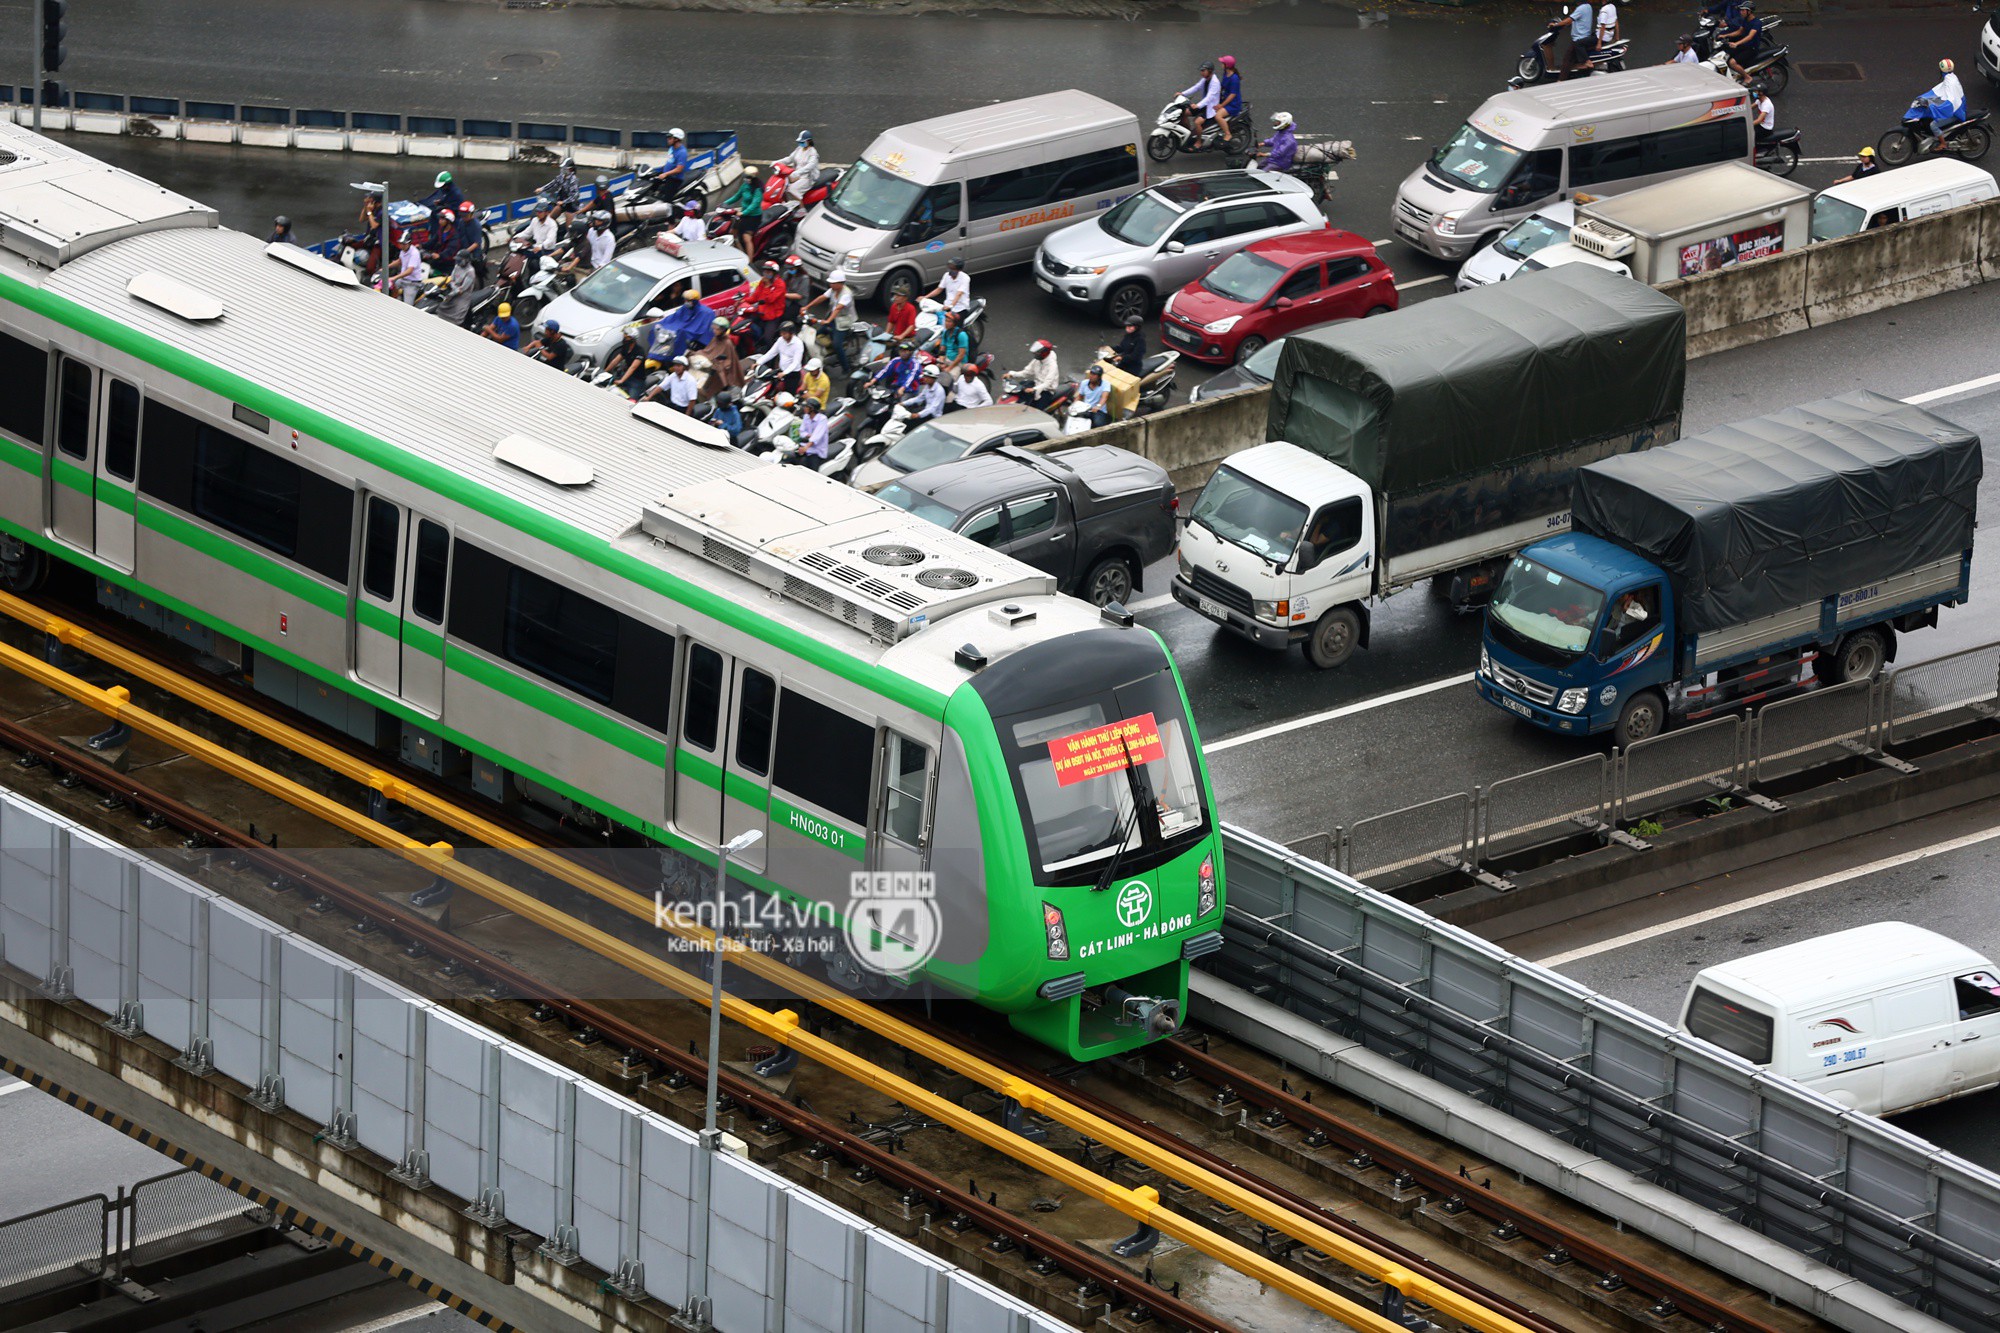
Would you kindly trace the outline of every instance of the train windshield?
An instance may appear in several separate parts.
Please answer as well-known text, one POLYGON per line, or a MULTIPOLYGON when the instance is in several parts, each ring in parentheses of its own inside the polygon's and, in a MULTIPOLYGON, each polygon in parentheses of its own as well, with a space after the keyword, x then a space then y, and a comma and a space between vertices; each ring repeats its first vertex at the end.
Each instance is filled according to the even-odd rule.
POLYGON ((1150 674, 1124 685, 1068 697, 997 719, 1003 745, 1017 790, 1037 882, 1047 885, 1090 884, 1114 868, 1119 874, 1143 871, 1176 855, 1209 830, 1209 820, 1198 761, 1172 671, 1163 665, 1150 674))

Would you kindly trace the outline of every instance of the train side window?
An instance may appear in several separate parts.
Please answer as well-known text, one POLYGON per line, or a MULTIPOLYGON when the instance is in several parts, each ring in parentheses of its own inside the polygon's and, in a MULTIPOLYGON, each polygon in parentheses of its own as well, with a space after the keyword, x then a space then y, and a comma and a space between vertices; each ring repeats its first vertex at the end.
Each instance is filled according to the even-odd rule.
POLYGON ((401 526, 401 510, 395 503, 379 496, 369 496, 366 509, 362 574, 363 592, 383 600, 393 600, 396 590, 397 559, 401 526))
POLYGON ((910 847, 922 847, 925 824, 929 747, 892 731, 888 733, 885 803, 882 822, 885 834, 910 847))
POLYGON ((777 691, 774 679, 764 672, 747 668, 743 672, 737 714, 735 757, 737 765, 745 771, 760 776, 768 776, 777 691))
POLYGON ((419 520, 416 539, 414 580, 412 589, 411 610, 417 616, 432 623, 442 623, 446 601, 447 575, 450 546, 449 535, 443 525, 427 520, 419 520))
POLYGON ((113 378, 110 383, 106 429, 104 468, 110 476, 129 482, 134 480, 136 473, 140 415, 140 392, 133 384, 113 378))
POLYGON ((868 791, 875 739, 874 727, 789 689, 783 691, 778 722, 778 742, 772 783, 857 826, 867 821, 868 791))
POLYGON ((689 651, 683 724, 683 737, 691 745, 701 750, 713 752, 718 742, 724 664, 721 654, 699 643, 690 645, 689 651))
POLYGON ((192 511, 201 518, 280 555, 291 558, 297 552, 301 469, 259 447, 222 432, 201 426, 197 437, 192 511))
POLYGON ((7 387, 0 395, 0 431, 38 447, 43 441, 48 369, 48 353, 10 335, 0 334, 0 383, 7 387))
POLYGON ((512 572, 504 641, 506 658, 568 689, 601 703, 611 703, 617 655, 618 612, 548 578, 517 567, 512 572))
POLYGON ((94 377, 93 368, 88 364, 65 356, 59 363, 56 444, 61 453, 82 460, 88 456, 94 377))

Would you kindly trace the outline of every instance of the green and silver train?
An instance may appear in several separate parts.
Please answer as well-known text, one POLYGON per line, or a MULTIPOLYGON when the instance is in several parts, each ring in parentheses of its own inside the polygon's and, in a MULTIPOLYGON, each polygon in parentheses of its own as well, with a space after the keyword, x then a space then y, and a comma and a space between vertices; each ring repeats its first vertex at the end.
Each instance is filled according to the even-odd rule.
POLYGON ((262 692, 495 800, 593 829, 606 843, 656 849, 669 874, 715 865, 718 844, 754 828, 765 836, 731 863, 732 877, 848 928, 833 933, 862 941, 828 967, 836 979, 861 984, 865 960, 1006 1013, 1016 1028, 1076 1059, 1127 1051, 1174 1028, 1185 1005, 1189 960, 1220 947, 1224 880, 1215 803, 1178 673, 1158 639, 1121 614, 1058 595, 1044 573, 805 470, 761 464, 686 417, 651 413, 366 290, 341 266, 219 227, 214 211, 15 126, 0 129, 0 583, 25 591, 59 562, 89 572, 103 604, 231 663, 262 692), (928 897, 932 931, 853 930, 857 885, 928 897))

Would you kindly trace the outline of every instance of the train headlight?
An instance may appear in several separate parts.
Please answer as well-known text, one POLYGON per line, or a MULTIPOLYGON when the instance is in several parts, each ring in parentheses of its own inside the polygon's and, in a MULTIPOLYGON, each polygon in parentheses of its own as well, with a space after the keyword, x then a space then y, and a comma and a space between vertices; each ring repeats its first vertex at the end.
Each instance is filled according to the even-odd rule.
POLYGON ((1063 912, 1054 905, 1044 901, 1043 912, 1048 959, 1066 962, 1070 957, 1070 948, 1063 912))
POLYGON ((1198 872, 1198 902, 1197 919, 1204 917, 1214 910, 1217 901, 1214 856, 1212 851, 1203 859, 1198 872))

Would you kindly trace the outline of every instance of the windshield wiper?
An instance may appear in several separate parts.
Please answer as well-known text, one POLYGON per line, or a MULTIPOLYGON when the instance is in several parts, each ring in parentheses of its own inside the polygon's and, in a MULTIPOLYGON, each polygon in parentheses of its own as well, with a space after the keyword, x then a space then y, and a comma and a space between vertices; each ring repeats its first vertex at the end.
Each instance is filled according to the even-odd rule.
POLYGON ((1116 830, 1116 847, 1093 887, 1093 892, 1103 892, 1109 887, 1125 857, 1132 833, 1136 829, 1140 815, 1148 810, 1152 811, 1157 821, 1157 796, 1152 792, 1151 785, 1131 758, 1129 742, 1121 736, 1120 743, 1126 759, 1125 772, 1133 800, 1133 807, 1128 819, 1120 822, 1116 830))

